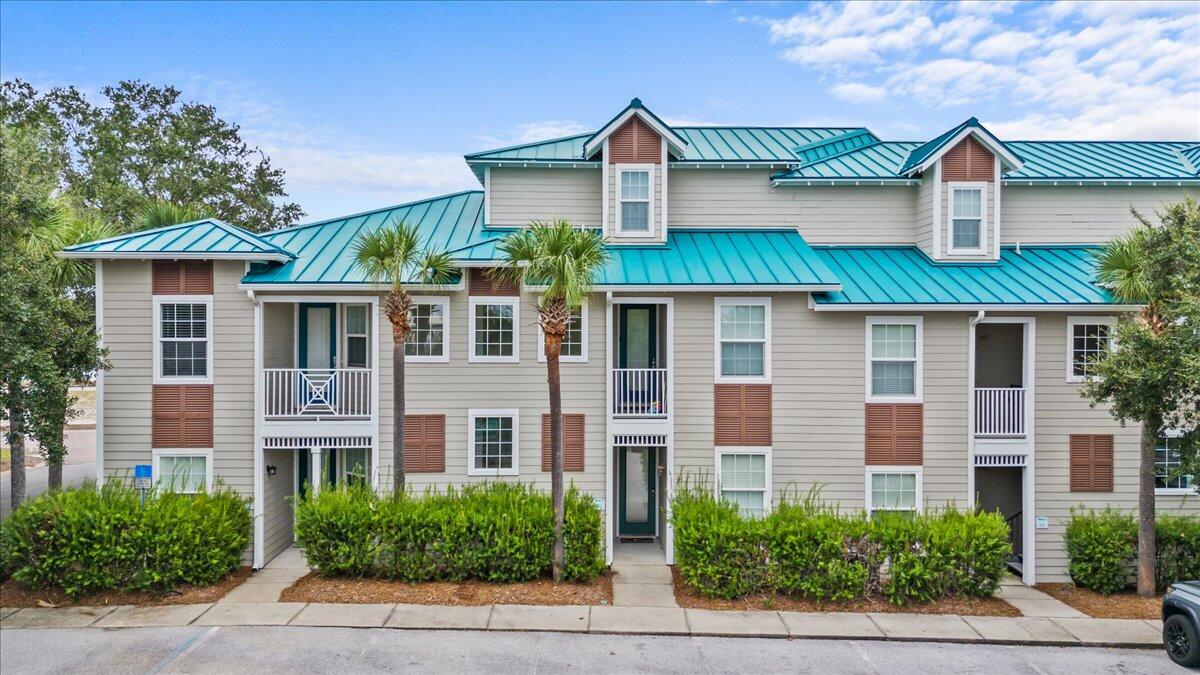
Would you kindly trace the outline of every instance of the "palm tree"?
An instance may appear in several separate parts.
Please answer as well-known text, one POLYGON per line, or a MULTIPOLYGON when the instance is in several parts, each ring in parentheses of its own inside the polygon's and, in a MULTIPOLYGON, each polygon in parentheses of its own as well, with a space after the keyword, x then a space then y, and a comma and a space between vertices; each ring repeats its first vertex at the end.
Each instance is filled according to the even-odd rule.
POLYGON ((555 536, 552 561, 553 577, 555 581, 561 580, 564 566, 564 507, 562 409, 560 377, 560 360, 561 346, 569 326, 572 309, 586 301, 591 290, 593 277, 609 259, 603 236, 598 231, 575 228, 569 221, 560 219, 550 223, 533 222, 529 227, 513 232, 502 241, 498 248, 507 256, 506 266, 497 269, 497 274, 511 281, 544 288, 541 301, 536 307, 543 334, 548 377, 551 424, 551 465, 555 536))
POLYGON ((431 252, 426 249, 416 226, 408 225, 395 218, 387 225, 377 230, 360 234, 351 245, 355 260, 369 280, 389 285, 381 307, 392 325, 393 349, 393 492, 397 497, 403 493, 405 483, 404 460, 405 414, 405 343, 411 334, 410 314, 413 301, 405 286, 412 283, 429 284, 444 283, 450 280, 454 271, 450 254, 446 252, 431 252))
POLYGON ((156 200, 148 203, 138 210, 134 220, 131 224, 131 231, 141 231, 195 221, 214 217, 214 213, 208 206, 201 204, 177 204, 160 200, 156 200))

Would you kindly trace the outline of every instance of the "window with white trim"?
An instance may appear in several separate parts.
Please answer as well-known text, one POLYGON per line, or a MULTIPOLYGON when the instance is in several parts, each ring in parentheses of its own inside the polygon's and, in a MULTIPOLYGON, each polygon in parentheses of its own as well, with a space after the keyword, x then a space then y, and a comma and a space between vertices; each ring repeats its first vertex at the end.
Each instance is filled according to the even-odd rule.
POLYGON ((1182 458, 1179 437, 1174 434, 1167 434, 1160 438, 1155 454, 1155 491, 1161 494, 1185 494, 1194 492, 1193 481, 1193 476, 1189 474, 1181 474, 1182 458))
POLYGON ((770 502, 769 492, 770 482, 770 473, 769 448, 755 450, 739 449, 717 449, 717 468, 718 488, 722 499, 737 505, 742 515, 749 517, 762 517, 769 510, 770 502))
POLYGON ((154 329, 155 333, 154 356, 155 360, 154 381, 158 383, 183 384, 211 384, 212 330, 211 324, 212 304, 211 296, 156 296, 154 300, 154 329))
POLYGON ((867 401, 872 402, 919 402, 921 398, 922 376, 922 321, 920 317, 867 317, 867 401))
POLYGON ((770 356, 771 304, 769 299, 745 299, 717 298, 715 302, 717 345, 716 377, 718 382, 770 382, 770 356))
POLYGON ((161 489, 184 494, 195 494, 212 485, 212 450, 193 450, 153 449, 152 454, 152 473, 154 484, 161 489))
POLYGON ((468 434, 468 475, 483 476, 517 475, 519 454, 519 413, 516 409, 493 410, 479 410, 473 409, 468 412, 469 425, 468 434))
POLYGON ((338 457, 341 468, 343 485, 365 485, 369 474, 369 448, 344 448, 338 450, 338 457))
POLYGON ((363 304, 348 304, 343 307, 344 323, 345 353, 345 366, 349 368, 368 368, 369 348, 368 325, 369 305, 363 304))
POLYGON ((413 305, 409 313, 411 331, 405 345, 406 362, 448 362, 449 347, 448 342, 447 318, 449 313, 449 297, 413 297, 413 305))
POLYGON ((883 511, 910 513, 914 514, 920 511, 922 482, 920 472, 893 468, 876 469, 868 468, 867 477, 866 510, 871 515, 883 511))
POLYGON ((618 169, 618 231, 623 234, 651 234, 652 226, 652 188, 653 169, 648 168, 618 169))
POLYGON ((1068 317, 1068 382, 1082 382, 1089 377, 1089 370, 1098 358, 1112 348, 1114 342, 1116 321, 1115 317, 1068 317))
MULTIPOLYGON (((561 346, 560 361, 565 362, 587 362, 587 352, 586 348, 587 336, 587 300, 580 306, 572 307, 567 331, 561 346)), ((539 323, 538 337, 539 361, 545 362, 545 351, 544 334, 539 323)))
POLYGON ((471 298, 470 315, 471 320, 470 335, 470 349, 469 362, 517 362, 519 358, 519 300, 513 297, 476 297, 471 298))

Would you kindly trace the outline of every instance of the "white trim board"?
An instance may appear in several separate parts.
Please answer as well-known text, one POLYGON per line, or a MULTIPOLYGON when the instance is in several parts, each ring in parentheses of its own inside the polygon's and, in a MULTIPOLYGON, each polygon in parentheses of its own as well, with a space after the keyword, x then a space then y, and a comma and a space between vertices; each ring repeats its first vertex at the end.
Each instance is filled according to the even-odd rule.
POLYGON ((470 296, 467 315, 468 345, 468 363, 518 363, 520 359, 520 339, 521 305, 519 296, 470 296), (475 308, 481 305, 508 305, 512 307, 512 354, 505 356, 476 356, 475 308))
MULTIPOLYGON (((714 381, 720 384, 770 384, 772 380, 772 299, 768 297, 727 297, 722 296, 714 298, 714 381), (722 373, 722 344, 725 340, 721 336, 721 310, 726 306, 741 306, 744 305, 764 306, 764 324, 765 336, 763 341, 763 376, 741 376, 733 375, 727 376, 722 373)), ((729 339, 734 342, 758 342, 753 340, 729 339)))
POLYGON ((405 354, 405 363, 448 363, 450 359, 450 334, 452 321, 450 310, 450 296, 417 296, 413 295, 411 299, 413 305, 440 305, 442 312, 442 329, 443 333, 442 346, 442 356, 412 356, 405 354))
MULTIPOLYGON (((167 385, 212 384, 215 365, 213 361, 214 345, 216 330, 212 295, 152 295, 152 359, 152 384, 167 385), (200 304, 205 306, 206 351, 205 376, 166 376, 162 374, 162 305, 200 304)), ((187 341, 196 341, 193 337, 187 341)))
POLYGON ((478 409, 472 408, 467 411, 466 434, 467 438, 466 457, 468 476, 518 476, 520 453, 519 441, 521 433, 520 424, 520 409, 478 409), (507 417, 512 419, 512 466, 508 469, 478 469, 474 467, 475 447, 475 435, 474 430, 475 420, 480 417, 507 417))

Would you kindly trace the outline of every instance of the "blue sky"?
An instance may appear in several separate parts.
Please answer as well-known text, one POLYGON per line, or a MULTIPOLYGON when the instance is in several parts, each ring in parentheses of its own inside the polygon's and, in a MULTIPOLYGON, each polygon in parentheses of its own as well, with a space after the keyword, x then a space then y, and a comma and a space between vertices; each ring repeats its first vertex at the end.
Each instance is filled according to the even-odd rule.
POLYGON ((670 123, 784 125, 865 125, 891 140, 924 140, 974 114, 1003 138, 1123 138, 1187 140, 1200 136, 1200 2, 1010 3, 684 3, 540 4, 28 3, 0 3, 0 76, 25 78, 40 88, 72 84, 90 93, 122 78, 179 86, 186 98, 212 104, 287 171, 289 192, 316 219, 478 186, 460 156, 491 147, 592 130, 637 95, 670 123))

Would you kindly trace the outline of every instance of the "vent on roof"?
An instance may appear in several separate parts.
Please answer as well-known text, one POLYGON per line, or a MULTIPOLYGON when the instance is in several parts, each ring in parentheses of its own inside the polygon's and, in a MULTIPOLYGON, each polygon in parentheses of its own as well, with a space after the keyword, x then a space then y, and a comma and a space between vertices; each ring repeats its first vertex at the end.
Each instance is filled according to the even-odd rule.
POLYGON ((1187 168, 1195 175, 1200 176, 1200 144, 1191 146, 1180 149, 1178 152, 1189 166, 1187 168))
POLYGON ((795 147, 793 150, 803 163, 809 163, 819 161, 877 143, 879 139, 867 129, 861 129, 795 147))

